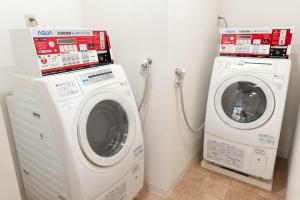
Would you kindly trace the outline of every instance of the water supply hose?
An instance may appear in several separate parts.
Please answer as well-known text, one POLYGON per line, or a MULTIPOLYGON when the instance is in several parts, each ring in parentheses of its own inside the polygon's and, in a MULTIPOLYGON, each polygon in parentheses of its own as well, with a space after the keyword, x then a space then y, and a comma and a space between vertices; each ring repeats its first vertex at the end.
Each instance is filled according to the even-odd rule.
POLYGON ((182 69, 178 69, 178 67, 175 71, 176 78, 175 85, 176 88, 179 88, 180 95, 180 99, 181 111, 184 118, 185 123, 188 129, 192 132, 196 134, 200 133, 200 132, 203 128, 205 124, 204 122, 201 124, 199 128, 195 129, 193 129, 188 120, 187 117, 184 101, 183 88, 184 77, 186 72, 182 69))
POLYGON ((138 111, 142 111, 141 110, 145 102, 147 95, 148 97, 149 83, 149 77, 147 76, 146 75, 145 80, 143 94, 142 98, 138 106, 138 111))

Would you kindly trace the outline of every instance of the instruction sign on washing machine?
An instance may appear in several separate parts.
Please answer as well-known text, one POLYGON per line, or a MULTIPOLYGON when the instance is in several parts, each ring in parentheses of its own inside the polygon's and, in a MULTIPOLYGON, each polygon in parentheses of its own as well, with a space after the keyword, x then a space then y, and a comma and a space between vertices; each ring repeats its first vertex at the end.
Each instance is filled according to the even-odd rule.
POLYGON ((289 58, 291 50, 291 47, 293 31, 292 28, 227 28, 222 30, 221 34, 220 43, 220 56, 234 56, 261 57, 284 58, 289 58))
POLYGON ((244 151, 243 149, 236 146, 221 142, 220 142, 213 140, 208 140, 207 145, 207 158, 213 160, 217 162, 223 163, 227 165, 236 167, 237 168, 243 168, 244 158, 244 151))

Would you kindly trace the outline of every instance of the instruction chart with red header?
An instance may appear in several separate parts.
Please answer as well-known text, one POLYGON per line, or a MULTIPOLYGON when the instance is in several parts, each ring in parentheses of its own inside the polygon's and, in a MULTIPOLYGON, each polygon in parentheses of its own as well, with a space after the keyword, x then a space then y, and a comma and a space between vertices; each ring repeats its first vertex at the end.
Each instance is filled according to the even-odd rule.
POLYGON ((34 30, 32 33, 34 45, 35 47, 38 65, 40 69, 43 76, 46 75, 53 74, 75 70, 85 68, 112 63, 109 38, 106 31, 78 30, 60 30, 50 29, 48 30, 34 30))
POLYGON ((259 57, 282 58, 289 58, 291 49, 293 30, 292 28, 226 28, 221 31, 220 48, 220 56, 236 56, 259 57))

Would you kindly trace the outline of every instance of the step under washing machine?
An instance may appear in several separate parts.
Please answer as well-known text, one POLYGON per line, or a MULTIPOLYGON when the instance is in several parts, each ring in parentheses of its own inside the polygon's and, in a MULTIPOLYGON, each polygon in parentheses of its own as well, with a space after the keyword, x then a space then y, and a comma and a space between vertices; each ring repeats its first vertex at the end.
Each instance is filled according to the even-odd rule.
POLYGON ((255 58, 227 57, 217 57, 215 60, 210 85, 207 105, 205 125, 203 164, 208 163, 213 163, 227 169, 260 178, 266 180, 271 180, 273 176, 274 167, 280 135, 289 80, 291 62, 287 59, 255 58))

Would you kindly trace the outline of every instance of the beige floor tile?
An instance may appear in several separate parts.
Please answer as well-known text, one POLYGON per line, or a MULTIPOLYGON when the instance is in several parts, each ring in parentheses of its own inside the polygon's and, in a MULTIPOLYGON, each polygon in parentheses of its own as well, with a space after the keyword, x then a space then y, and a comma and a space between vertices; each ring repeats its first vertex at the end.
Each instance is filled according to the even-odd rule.
POLYGON ((164 199, 159 196, 153 193, 147 191, 143 189, 143 190, 138 193, 138 195, 133 199, 136 200, 161 200, 164 199))
MULTIPOLYGON (((230 178, 205 169, 200 166, 200 159, 195 161, 194 162, 191 167, 177 185, 174 190, 165 200, 284 200, 286 192, 287 163, 287 160, 278 158, 276 161, 276 164, 274 174, 274 178, 273 191, 271 192, 266 191, 247 184, 230 178)), ((138 195, 134 200, 162 200, 162 198, 154 194, 148 192, 142 191, 138 195)))
POLYGON ((182 178, 181 183, 187 186, 190 190, 197 191, 201 188, 201 185, 205 178, 205 176, 201 174, 194 170, 189 170, 186 175, 182 178))
POLYGON ((144 200, 148 198, 151 194, 151 193, 144 190, 143 190, 141 191, 140 191, 134 199, 135 200, 144 200))
POLYGON ((267 191, 262 190, 257 193, 259 195, 257 196, 265 199, 274 200, 280 200, 282 199, 280 194, 276 193, 269 192, 267 191))
POLYGON ((170 196, 170 198, 178 200, 182 199, 189 200, 193 200, 196 196, 197 192, 199 189, 201 185, 199 184, 195 184, 187 182, 183 180, 179 182, 170 196))
POLYGON ((173 193, 171 194, 167 197, 166 196, 165 200, 178 200, 178 197, 173 193))
POLYGON ((222 200, 225 198, 218 196, 220 195, 209 193, 198 193, 197 198, 196 200, 222 200))
POLYGON ((238 188, 231 187, 228 191, 226 195, 225 200, 259 200, 257 193, 248 191, 247 190, 243 190, 238 188))
POLYGON ((172 194, 171 194, 166 198, 164 199, 171 200, 196 200, 196 195, 197 194, 188 192, 184 189, 180 188, 180 185, 177 189, 172 192, 172 194))
POLYGON ((163 200, 163 198, 157 195, 153 194, 149 196, 146 200, 163 200))
POLYGON ((284 200, 285 198, 286 190, 286 186, 280 188, 282 189, 278 190, 277 191, 276 186, 274 186, 272 187, 276 189, 274 189, 270 192, 265 190, 259 189, 258 188, 257 195, 258 193, 259 197, 263 197, 267 199, 274 200, 284 200))
POLYGON ((231 186, 229 187, 234 188, 236 188, 241 190, 250 192, 257 193, 259 189, 256 187, 243 182, 237 180, 233 180, 231 186))
POLYGON ((201 197, 206 196, 208 199, 208 195, 211 199, 217 199, 221 200, 224 199, 228 189, 229 189, 231 183, 231 179, 224 177, 220 175, 215 175, 217 176, 207 176, 203 182, 200 189, 197 195, 201 197))

